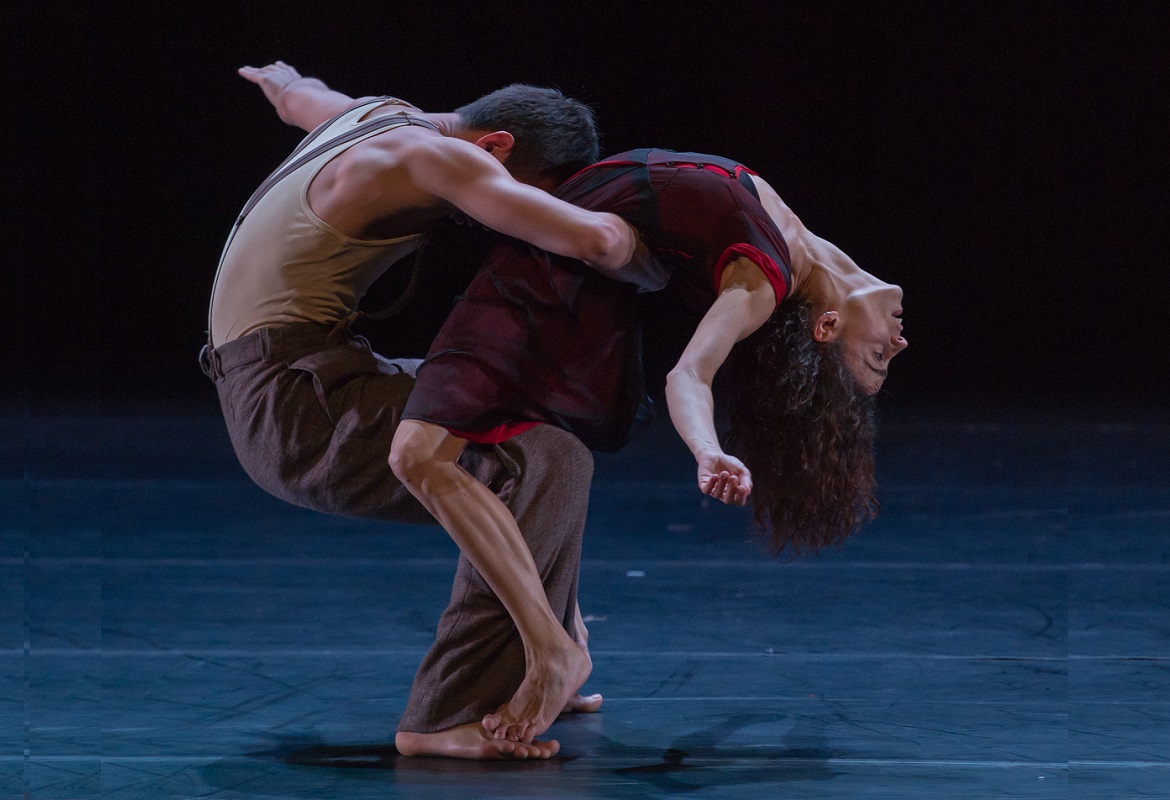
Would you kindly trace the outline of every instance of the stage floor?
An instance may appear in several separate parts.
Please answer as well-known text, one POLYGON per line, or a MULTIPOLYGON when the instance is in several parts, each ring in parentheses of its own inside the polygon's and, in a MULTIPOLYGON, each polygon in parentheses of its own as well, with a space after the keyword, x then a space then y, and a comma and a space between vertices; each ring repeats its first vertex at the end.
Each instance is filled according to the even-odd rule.
POLYGON ((786 563, 771 560, 750 540, 747 514, 701 502, 686 453, 661 425, 621 455, 599 457, 582 568, 581 605, 590 627, 595 672, 585 688, 606 695, 602 713, 562 719, 549 732, 563 743, 561 755, 547 762, 485 764, 397 757, 392 746, 394 725, 449 589, 455 550, 440 529, 332 519, 270 499, 242 475, 211 404, 135 411, 9 413, 0 420, 0 797, 59 798, 667 798, 1170 798, 1170 417, 1147 414, 1039 414, 986 410, 887 411, 880 447, 882 517, 839 551, 786 563))

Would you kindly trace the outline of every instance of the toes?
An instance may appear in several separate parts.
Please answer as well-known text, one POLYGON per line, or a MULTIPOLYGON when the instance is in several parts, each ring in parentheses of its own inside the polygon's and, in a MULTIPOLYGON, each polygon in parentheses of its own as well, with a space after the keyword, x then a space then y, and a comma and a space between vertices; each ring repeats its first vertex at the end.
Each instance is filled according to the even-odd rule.
POLYGON ((569 700, 562 713, 592 713, 599 710, 603 702, 603 696, 599 694, 582 695, 576 692, 569 700))
POLYGON ((512 734, 517 722, 507 723, 502 713, 486 715, 482 721, 482 725, 490 738, 498 740, 509 740, 514 742, 520 740, 518 736, 512 734))
POLYGON ((501 749, 508 748, 507 751, 513 758, 521 760, 527 759, 531 754, 529 748, 514 742, 506 742, 501 745, 501 749))
POLYGON ((513 741, 527 744, 531 742, 538 732, 535 725, 529 722, 521 722, 508 726, 507 733, 507 738, 513 741))
POLYGON ((546 759, 551 757, 559 752, 560 746, 558 740, 540 741, 534 741, 529 744, 517 744, 517 753, 524 749, 527 757, 539 759, 546 759))

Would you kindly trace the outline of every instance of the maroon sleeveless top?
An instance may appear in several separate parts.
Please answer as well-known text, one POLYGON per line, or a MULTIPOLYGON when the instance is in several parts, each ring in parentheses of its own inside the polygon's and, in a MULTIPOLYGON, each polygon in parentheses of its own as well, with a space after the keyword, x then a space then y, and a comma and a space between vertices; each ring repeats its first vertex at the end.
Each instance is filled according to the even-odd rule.
POLYGON ((786 243, 758 199, 747 168, 721 157, 661 150, 638 150, 618 155, 580 171, 557 190, 557 196, 587 209, 617 213, 637 228, 654 258, 650 269, 631 268, 638 285, 608 279, 575 260, 549 254, 513 239, 499 242, 444 325, 421 368, 403 416, 435 423, 472 442, 500 442, 536 424, 550 423, 566 429, 596 450, 616 450, 625 444, 645 395, 640 326, 651 323, 638 300, 638 291, 657 291, 655 301, 690 313, 686 338, 717 296, 723 267, 740 255, 756 262, 772 284, 779 304, 790 286, 790 260, 786 243))

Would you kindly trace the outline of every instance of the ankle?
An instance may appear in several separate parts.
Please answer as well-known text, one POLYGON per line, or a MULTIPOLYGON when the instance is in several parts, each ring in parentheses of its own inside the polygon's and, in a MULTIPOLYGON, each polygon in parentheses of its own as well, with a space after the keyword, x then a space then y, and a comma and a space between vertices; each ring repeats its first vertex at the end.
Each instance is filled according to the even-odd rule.
POLYGON ((563 662, 567 657, 572 657, 573 653, 580 650, 579 644, 562 628, 557 628, 555 634, 549 637, 543 638, 534 644, 524 643, 526 663, 530 664, 555 663, 563 662))

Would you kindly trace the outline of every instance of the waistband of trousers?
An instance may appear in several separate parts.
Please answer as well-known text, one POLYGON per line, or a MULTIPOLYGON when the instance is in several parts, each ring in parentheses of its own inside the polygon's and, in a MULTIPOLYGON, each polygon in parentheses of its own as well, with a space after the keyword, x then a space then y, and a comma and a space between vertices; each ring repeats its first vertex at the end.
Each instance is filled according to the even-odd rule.
POLYGON ((278 361, 292 354, 301 354, 308 350, 337 345, 350 340, 348 330, 351 320, 347 318, 336 325, 309 323, 293 323, 262 328, 215 347, 206 344, 199 353, 199 363, 204 373, 214 381, 231 370, 253 363, 278 361))

